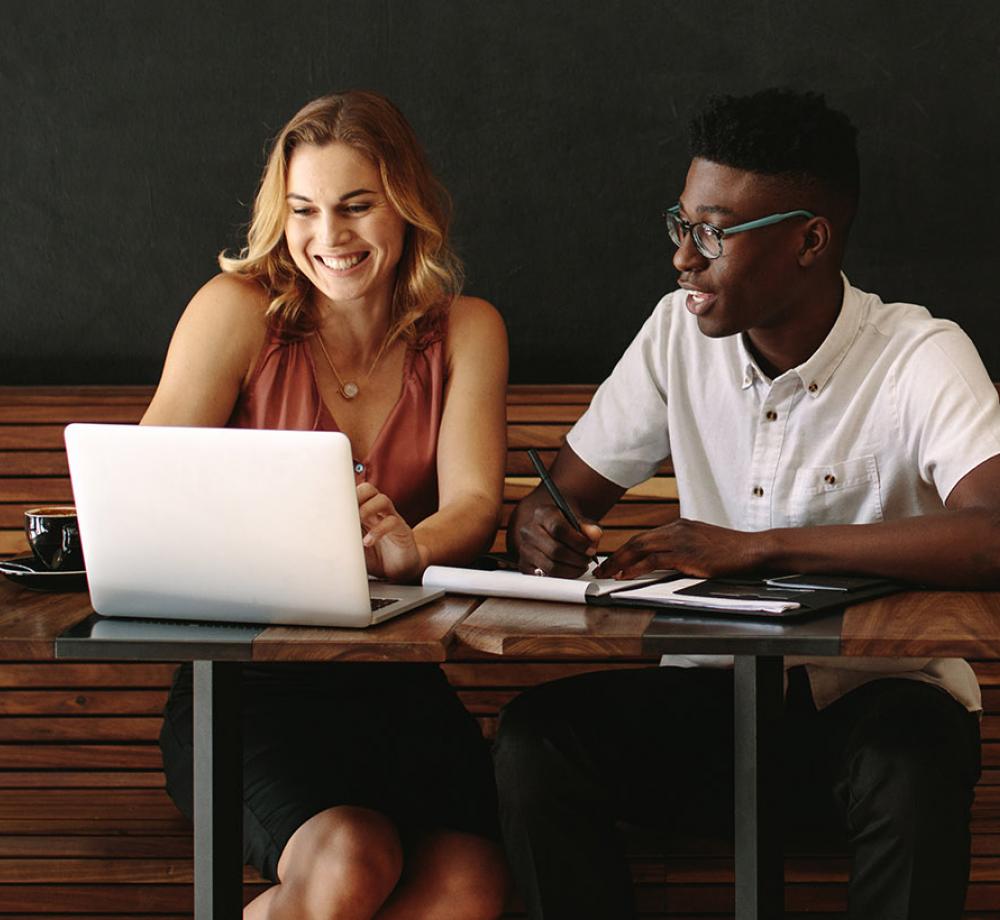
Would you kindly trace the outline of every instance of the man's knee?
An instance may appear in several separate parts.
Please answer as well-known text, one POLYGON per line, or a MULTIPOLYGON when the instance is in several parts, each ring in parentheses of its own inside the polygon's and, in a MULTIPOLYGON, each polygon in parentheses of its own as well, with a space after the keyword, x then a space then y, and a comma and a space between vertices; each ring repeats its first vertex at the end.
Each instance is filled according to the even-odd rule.
POLYGON ((501 797, 508 798, 513 794, 530 796, 540 782, 544 782, 548 762, 554 754, 551 737, 557 728, 554 724, 555 717, 546 701, 547 692, 545 687, 527 691, 506 705, 501 712, 494 752, 497 781, 501 797))
POLYGON ((968 720, 972 717, 963 712, 949 711, 952 701, 946 700, 947 706, 928 706, 898 713, 899 718, 888 724, 883 718, 878 734, 872 734, 856 747, 848 764, 840 790, 848 815, 848 823, 854 830, 874 822, 905 835, 930 826, 967 827, 973 796, 973 789, 979 773, 978 746, 970 735, 968 720))

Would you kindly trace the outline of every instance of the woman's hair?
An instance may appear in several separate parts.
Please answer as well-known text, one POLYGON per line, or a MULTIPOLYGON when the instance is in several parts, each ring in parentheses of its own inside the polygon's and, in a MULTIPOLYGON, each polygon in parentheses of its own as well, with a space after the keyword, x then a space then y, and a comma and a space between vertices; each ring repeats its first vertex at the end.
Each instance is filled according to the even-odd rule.
POLYGON ((261 283, 272 297, 266 314, 272 327, 284 337, 297 338, 313 332, 318 321, 310 307, 311 283, 301 274, 290 254, 285 237, 288 166, 294 149, 305 144, 321 146, 339 141, 362 153, 377 166, 389 202, 408 225, 397 273, 386 345, 401 336, 412 341, 416 335, 416 323, 423 317, 448 305, 460 292, 463 280, 462 265, 447 243, 451 209, 449 195, 431 171, 416 136, 400 111, 386 98, 372 91, 350 91, 322 96, 305 105, 288 123, 274 140, 256 197, 246 245, 237 258, 220 252, 219 263, 222 270, 261 283))

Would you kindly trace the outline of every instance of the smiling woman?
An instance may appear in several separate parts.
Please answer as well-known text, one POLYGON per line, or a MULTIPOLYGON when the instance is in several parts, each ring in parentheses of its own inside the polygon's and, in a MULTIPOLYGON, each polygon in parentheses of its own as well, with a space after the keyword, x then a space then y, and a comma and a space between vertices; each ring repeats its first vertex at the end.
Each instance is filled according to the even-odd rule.
MULTIPOLYGON (((371 92, 350 92, 318 98, 296 114, 275 140, 257 195, 246 247, 238 256, 220 255, 222 271, 195 295, 174 333, 161 381, 142 423, 342 431, 351 441, 368 572, 393 581, 416 581, 429 563, 465 564, 490 545, 499 520, 505 456, 506 334, 500 317, 488 302, 460 295, 461 269, 448 244, 449 199, 432 174, 410 126, 389 100, 371 92)), ((243 671, 245 859, 276 884, 245 908, 245 920, 423 917, 488 918, 500 915, 507 874, 499 845, 491 760, 477 727, 435 666, 354 664, 250 666, 243 671)), ((169 699, 161 739, 168 790, 183 811, 192 813, 191 675, 181 667, 169 699)))

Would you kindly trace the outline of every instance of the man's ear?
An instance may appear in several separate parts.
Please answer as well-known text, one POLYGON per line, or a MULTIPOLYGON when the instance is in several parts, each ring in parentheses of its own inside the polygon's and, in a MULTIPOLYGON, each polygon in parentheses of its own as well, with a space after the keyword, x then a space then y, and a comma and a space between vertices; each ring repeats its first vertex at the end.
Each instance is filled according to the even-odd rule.
POLYGON ((798 255, 798 262, 803 267, 810 267, 827 252, 831 245, 832 237, 832 226, 826 218, 820 216, 809 219, 802 229, 801 243, 798 255))

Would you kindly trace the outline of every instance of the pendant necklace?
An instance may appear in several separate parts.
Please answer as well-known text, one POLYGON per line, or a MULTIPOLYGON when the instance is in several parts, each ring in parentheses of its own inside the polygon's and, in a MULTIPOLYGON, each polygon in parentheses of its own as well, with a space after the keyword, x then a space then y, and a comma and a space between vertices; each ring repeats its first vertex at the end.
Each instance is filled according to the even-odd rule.
MULTIPOLYGON (((353 400, 361 391, 357 382, 344 380, 334 364, 324 343, 322 334, 317 331, 316 336, 321 350, 338 383, 338 392, 344 399, 353 400)), ((387 343, 384 339, 363 380, 366 384, 385 351, 387 343)))

